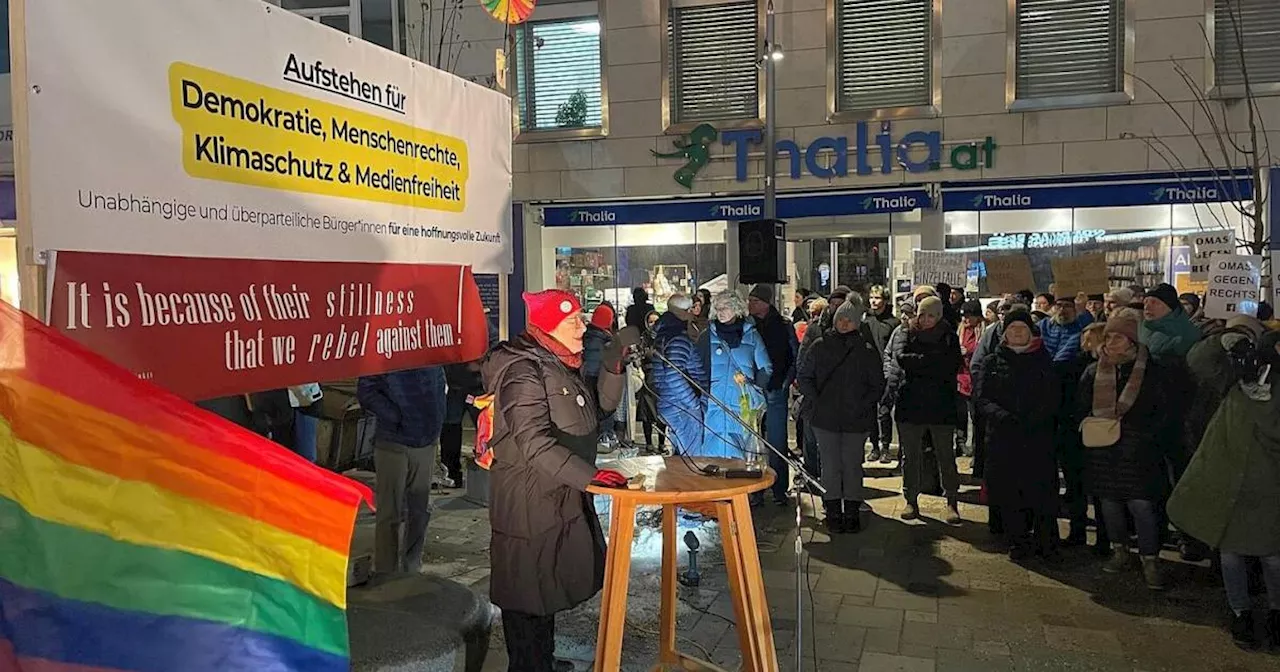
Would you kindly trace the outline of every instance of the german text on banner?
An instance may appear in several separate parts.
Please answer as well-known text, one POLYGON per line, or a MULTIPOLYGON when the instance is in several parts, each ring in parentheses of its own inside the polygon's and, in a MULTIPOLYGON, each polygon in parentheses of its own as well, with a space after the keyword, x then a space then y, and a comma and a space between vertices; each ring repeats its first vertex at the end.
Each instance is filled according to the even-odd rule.
POLYGON ((510 271, 511 110, 510 97, 257 0, 110 0, 10 0, 24 3, 25 59, 28 84, 21 96, 29 111, 26 134, 31 167, 23 179, 29 194, 35 252, 67 250, 207 257, 466 264, 485 274, 510 271))
POLYGON ((479 294, 468 267, 439 265, 271 261, 64 252, 56 254, 50 287, 50 325, 138 375, 192 401, 317 381, 336 380, 406 368, 479 359, 487 349, 487 327, 479 294))
POLYGON ((340 672, 349 669, 345 606, 347 555, 358 505, 370 495, 364 487, 317 467, 277 445, 196 407, 129 373, 6 304, 0 302, 0 549, 0 670, 22 672, 54 670, 210 672, 236 670, 340 672))

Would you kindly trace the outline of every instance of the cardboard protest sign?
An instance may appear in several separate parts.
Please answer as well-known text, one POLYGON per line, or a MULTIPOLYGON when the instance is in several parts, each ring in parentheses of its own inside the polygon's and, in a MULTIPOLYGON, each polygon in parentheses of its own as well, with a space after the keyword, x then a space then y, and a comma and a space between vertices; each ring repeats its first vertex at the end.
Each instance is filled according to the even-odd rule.
POLYGON ((1214 254, 1234 254, 1236 247, 1235 231, 1228 229, 1215 229, 1190 235, 1192 251, 1190 278, 1193 281, 1203 282, 1207 280, 1210 262, 1210 257, 1214 254))
POLYGON ((1205 308, 1206 316, 1213 319, 1229 319, 1240 315, 1257 316, 1260 293, 1263 257, 1259 255, 1238 255, 1217 253, 1210 257, 1205 308))
POLYGON ((1000 295, 1007 293, 1014 293, 1024 289, 1036 290, 1029 258, 1023 254, 1006 254, 1004 255, 984 255, 983 259, 987 272, 987 284, 989 293, 1000 295))
POLYGON ((967 275, 967 265, 964 253, 926 250, 913 250, 912 271, 914 285, 935 285, 939 283, 946 283, 954 287, 965 287, 967 275))
POLYGON ((1058 296, 1072 297, 1081 292, 1088 294, 1106 293, 1109 289, 1109 273, 1105 255, 1101 253, 1071 257, 1053 258, 1051 263, 1058 296))

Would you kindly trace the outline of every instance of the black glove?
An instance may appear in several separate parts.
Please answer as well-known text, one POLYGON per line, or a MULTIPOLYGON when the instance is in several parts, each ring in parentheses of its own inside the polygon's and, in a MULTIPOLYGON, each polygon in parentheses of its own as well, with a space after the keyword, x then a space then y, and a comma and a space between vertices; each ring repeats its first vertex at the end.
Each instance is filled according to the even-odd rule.
POLYGON ((602 366, 609 371, 618 374, 622 373, 625 359, 628 353, 636 347, 640 341, 640 329, 635 326, 629 326, 619 331, 602 353, 602 366))

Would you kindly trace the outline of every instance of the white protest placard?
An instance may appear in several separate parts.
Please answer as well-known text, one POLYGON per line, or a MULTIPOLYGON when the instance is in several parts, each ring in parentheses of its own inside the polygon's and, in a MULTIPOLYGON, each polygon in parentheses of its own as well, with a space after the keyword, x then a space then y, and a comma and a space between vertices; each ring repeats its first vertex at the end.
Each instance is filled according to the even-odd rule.
POLYGON ((1192 251, 1190 273, 1190 279, 1194 282, 1205 282, 1208 277, 1210 258, 1213 254, 1234 254, 1236 249, 1235 231, 1228 229, 1216 229, 1197 233, 1190 235, 1192 251))
POLYGON ((926 250, 913 250, 912 269, 913 284, 918 285, 935 285, 939 283, 946 283, 954 287, 965 287, 967 280, 967 263, 964 253, 926 250))
POLYGON ((1257 316, 1260 295, 1263 258, 1259 255, 1239 255, 1218 253, 1210 257, 1205 308, 1205 315, 1212 319, 1228 319, 1240 315, 1257 316))
POLYGON ((511 268, 511 103, 504 95, 257 0, 111 0, 10 0, 25 4, 25 102, 30 163, 23 182, 29 190, 33 249, 250 259, 466 264, 485 274, 511 268))

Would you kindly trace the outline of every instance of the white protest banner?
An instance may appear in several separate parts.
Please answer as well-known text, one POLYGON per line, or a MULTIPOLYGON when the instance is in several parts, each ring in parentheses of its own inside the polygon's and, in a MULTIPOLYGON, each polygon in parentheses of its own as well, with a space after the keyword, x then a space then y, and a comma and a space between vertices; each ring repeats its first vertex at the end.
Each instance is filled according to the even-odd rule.
POLYGON ((1260 294, 1263 257, 1259 255, 1239 255, 1218 253, 1210 257, 1205 309, 1206 316, 1212 319, 1228 319, 1240 315, 1257 316, 1260 294))
POLYGON ((954 287, 964 287, 967 280, 967 263, 964 253, 926 250, 913 250, 912 271, 914 285, 935 285, 939 283, 946 283, 954 287))
POLYGON ((243 259, 464 264, 481 273, 510 271, 511 109, 509 97, 256 0, 112 0, 11 0, 25 5, 26 129, 31 164, 23 180, 30 193, 33 249, 38 253, 61 250, 243 259))
POLYGON ((1211 255, 1220 253, 1229 254, 1234 254, 1236 247, 1236 243, 1234 231, 1229 229, 1217 229, 1197 233, 1190 235, 1192 250, 1190 277, 1192 282, 1203 282, 1207 280, 1211 255))

